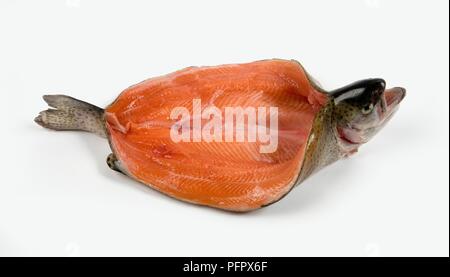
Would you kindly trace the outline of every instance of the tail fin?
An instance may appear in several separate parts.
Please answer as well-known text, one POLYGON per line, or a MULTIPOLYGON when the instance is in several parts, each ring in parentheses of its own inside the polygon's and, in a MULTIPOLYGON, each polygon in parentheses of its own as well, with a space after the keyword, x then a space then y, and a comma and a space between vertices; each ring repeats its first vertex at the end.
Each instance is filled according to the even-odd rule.
POLYGON ((42 97, 48 105, 55 109, 49 109, 40 113, 38 117, 34 118, 36 123, 46 128, 59 131, 66 130, 75 130, 91 132, 103 137, 107 137, 103 118, 104 110, 96 106, 68 96, 62 95, 46 95, 42 97))

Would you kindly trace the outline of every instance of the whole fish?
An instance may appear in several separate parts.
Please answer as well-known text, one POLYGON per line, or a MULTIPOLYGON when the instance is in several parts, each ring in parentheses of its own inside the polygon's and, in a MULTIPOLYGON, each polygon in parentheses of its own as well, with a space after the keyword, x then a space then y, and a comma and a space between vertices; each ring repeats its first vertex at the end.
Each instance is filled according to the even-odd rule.
POLYGON ((391 118, 405 95, 405 89, 398 87, 387 89, 384 79, 366 79, 332 91, 323 90, 296 60, 272 59, 243 64, 235 64, 206 67, 189 67, 164 76, 149 79, 125 89, 113 103, 104 109, 64 95, 47 95, 43 97, 51 108, 40 113, 35 122, 44 127, 55 130, 80 130, 94 133, 108 139, 112 152, 106 160, 109 167, 174 198, 192 203, 233 211, 250 211, 275 203, 308 177, 320 169, 340 159, 356 152, 361 145, 369 141, 391 118))

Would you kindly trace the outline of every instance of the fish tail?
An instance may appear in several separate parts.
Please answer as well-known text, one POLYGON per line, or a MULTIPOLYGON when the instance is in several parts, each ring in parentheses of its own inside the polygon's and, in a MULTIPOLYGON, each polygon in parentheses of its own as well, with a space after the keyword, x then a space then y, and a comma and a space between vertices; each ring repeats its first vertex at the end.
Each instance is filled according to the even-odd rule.
POLYGON ((60 131, 72 130, 83 131, 94 133, 102 137, 107 137, 104 119, 104 110, 96 106, 74 98, 64 95, 44 95, 43 99, 51 108, 42 112, 35 118, 35 122, 45 128, 60 131))

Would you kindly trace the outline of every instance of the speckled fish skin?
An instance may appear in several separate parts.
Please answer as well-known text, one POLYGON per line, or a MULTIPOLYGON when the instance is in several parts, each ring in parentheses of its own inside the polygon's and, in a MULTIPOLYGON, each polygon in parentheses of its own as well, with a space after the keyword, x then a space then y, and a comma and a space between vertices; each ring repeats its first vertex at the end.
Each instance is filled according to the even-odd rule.
POLYGON ((108 156, 107 162, 110 167, 171 197, 188 202, 231 211, 251 211, 279 201, 295 186, 320 169, 331 163, 356 152, 360 145, 367 142, 392 116, 406 92, 401 88, 385 89, 385 82, 381 79, 364 80, 335 91, 326 92, 317 85, 297 61, 275 59, 242 64, 236 64, 206 67, 191 67, 163 76, 149 79, 126 89, 106 110, 66 96, 45 96, 46 103, 57 109, 44 111, 36 118, 36 122, 44 127, 56 130, 82 130, 96 133, 108 138, 113 153, 108 156), (169 115, 175 107, 193 108, 193 99, 201 99, 202 110, 211 105, 223 110, 227 107, 278 107, 278 147, 273 153, 259 153, 260 142, 174 142, 170 136, 170 128, 175 122, 169 115))

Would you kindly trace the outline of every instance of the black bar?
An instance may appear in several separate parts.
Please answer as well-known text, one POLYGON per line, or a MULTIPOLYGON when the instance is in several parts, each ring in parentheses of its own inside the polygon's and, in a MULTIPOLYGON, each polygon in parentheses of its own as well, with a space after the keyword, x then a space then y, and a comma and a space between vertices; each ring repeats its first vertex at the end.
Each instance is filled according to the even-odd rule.
POLYGON ((212 258, 202 257, 200 258, 6 258, 0 259, 0 269, 8 268, 19 271, 26 269, 38 270, 45 269, 47 273, 49 268, 55 271, 62 270, 73 273, 77 272, 81 274, 97 272, 99 273, 112 272, 116 274, 128 274, 132 272, 139 272, 144 276, 156 276, 155 273, 166 274, 176 274, 180 276, 191 274, 199 276, 212 276, 251 275, 258 276, 278 274, 286 274, 309 277, 318 274, 342 272, 347 273, 359 274, 364 277, 368 274, 383 274, 379 276, 395 273, 403 274, 409 271, 415 274, 422 273, 429 277, 431 272, 435 271, 443 273, 449 270, 449 258, 329 258, 248 258, 244 257, 222 258, 212 258))

